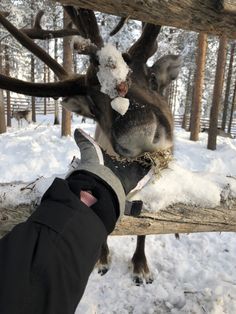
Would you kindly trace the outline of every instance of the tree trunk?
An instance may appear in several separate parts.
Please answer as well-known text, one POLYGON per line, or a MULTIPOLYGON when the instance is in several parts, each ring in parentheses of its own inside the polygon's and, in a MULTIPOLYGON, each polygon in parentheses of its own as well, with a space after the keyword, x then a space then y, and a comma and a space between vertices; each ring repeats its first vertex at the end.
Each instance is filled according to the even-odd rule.
MULTIPOLYGON (((48 72, 49 70, 47 65, 45 63, 44 66, 44 83, 47 83, 48 72)), ((47 115, 47 100, 48 100, 45 96, 44 101, 44 115, 47 115)), ((49 55, 49 43, 47 39, 46 44, 46 50, 49 55)))
POLYGON ((200 122, 202 106, 201 107, 202 99, 202 94, 205 72, 206 53, 207 49, 207 36, 206 34, 201 32, 199 35, 198 44, 198 52, 196 58, 196 71, 194 87, 193 107, 191 129, 190 140, 195 141, 199 141, 200 122))
POLYGON ((5 111, 5 107, 3 94, 3 90, 0 89, 0 134, 4 133, 6 132, 6 128, 5 111))
POLYGON ((174 85, 173 100, 173 105, 172 112, 173 116, 175 116, 176 106, 177 99, 178 89, 178 85, 177 80, 174 81, 174 85))
POLYGON ((235 109, 236 99, 236 79, 235 81, 234 90, 232 102, 230 116, 228 128, 228 132, 229 134, 231 133, 231 129, 233 118, 233 114, 235 109))
MULTIPOLYGON (((46 97, 43 99, 44 103, 44 115, 48 114, 47 113, 47 98, 46 97)), ((47 83, 47 67, 48 66, 44 65, 44 83, 47 83)))
POLYGON ((236 44, 234 42, 231 46, 230 60, 229 65, 228 71, 227 82, 225 93, 225 97, 223 111, 222 123, 221 127, 223 131, 225 131, 226 125, 227 116, 229 104, 229 97, 230 91, 231 81, 233 66, 234 56, 236 44))
MULTIPOLYGON (((31 101, 32 117, 32 121, 35 122, 36 122, 36 108, 35 97, 33 96, 31 97, 31 101)), ((33 55, 31 55, 31 82, 35 82, 35 59, 33 55)))
POLYGON ((168 91, 168 104, 172 112, 173 107, 173 103, 174 89, 174 83, 173 80, 169 86, 168 91))
MULTIPOLYGON (((73 54, 71 46, 71 37, 66 37, 64 38, 63 39, 63 66, 68 73, 72 72, 73 64, 73 54)), ((64 108, 62 108, 62 127, 61 134, 62 136, 66 136, 71 135, 71 112, 70 112, 64 108)), ((63 20, 64 26, 65 29, 70 21, 70 18, 64 10, 64 18, 63 20)))
MULTIPOLYGON (((56 98, 54 101, 54 125, 58 125, 60 124, 59 111, 59 106, 58 101, 56 98)), ((59 39, 55 38, 54 43, 54 58, 57 62, 58 60, 58 40, 59 39)), ((53 28, 56 29, 57 27, 57 15, 54 6, 53 23, 53 28)), ((50 82, 50 68, 48 71, 48 82, 50 82)), ((56 75, 54 73, 54 80, 55 82, 59 80, 58 79, 56 75)))
POLYGON ((54 103, 54 125, 58 125, 60 124, 59 113, 59 109, 58 100, 55 100, 54 103))
MULTIPOLYGON (((216 35, 221 35, 225 34, 228 38, 236 38, 236 15, 226 13, 217 6, 217 1, 209 0, 174 0, 170 1, 156 0, 145 0, 136 1, 124 0, 120 1, 106 0, 58 0, 58 2, 65 4, 71 4, 79 7, 125 17, 130 16, 131 19, 137 19, 141 21, 147 22, 160 25, 172 26, 197 32, 204 32, 216 35)), ((233 7, 235 8, 235 1, 231 0, 226 0, 231 2, 233 7)))
POLYGON ((187 89, 185 102, 184 115, 183 113, 182 128, 186 130, 187 130, 188 122, 190 115, 190 105, 191 101, 190 101, 192 86, 191 87, 192 76, 192 72, 193 71, 189 70, 188 80, 187 85, 187 89))
MULTIPOLYGON (((35 81, 35 58, 33 54, 31 54, 31 82, 34 83, 35 81)), ((32 117, 32 121, 35 122, 36 122, 36 109, 35 98, 33 95, 31 98, 31 103, 32 117)), ((31 11, 34 12, 35 8, 34 1, 31 1, 31 11)), ((32 12, 31 17, 31 27, 33 27, 34 23, 34 16, 32 12)))
POLYGON ((73 54, 73 61, 74 69, 74 73, 77 73, 78 69, 77 68, 77 53, 74 49, 73 54))
POLYGON ((219 45, 217 62, 217 66, 216 70, 214 87, 212 104, 211 108, 210 117, 210 121, 208 139, 208 143, 207 148, 213 150, 217 149, 216 148, 217 131, 218 123, 219 108, 220 106, 223 86, 224 76, 224 72, 226 59, 227 45, 227 39, 224 35, 220 38, 219 45))
MULTIPOLYGON (((0 134, 5 133, 6 131, 6 127, 5 110, 5 106, 4 99, 3 90, 0 89, 0 134)), ((2 51, 2 46, 0 41, 0 73, 3 73, 3 63, 1 51, 2 51)))
MULTIPOLYGON (((11 104, 10 91, 6 91, 7 113, 7 126, 10 127, 11 127, 11 104)), ((5 44, 5 74, 6 76, 10 76, 10 65, 9 54, 9 50, 7 46, 5 44)))
MULTIPOLYGON (((193 83, 192 88, 191 99, 190 114, 189 129, 188 131, 192 131, 191 130, 193 122, 192 119, 193 121, 194 114, 193 116, 194 108, 194 91, 195 87, 193 83)), ((197 68, 195 66, 193 78, 193 82, 195 82, 195 80, 197 68)))

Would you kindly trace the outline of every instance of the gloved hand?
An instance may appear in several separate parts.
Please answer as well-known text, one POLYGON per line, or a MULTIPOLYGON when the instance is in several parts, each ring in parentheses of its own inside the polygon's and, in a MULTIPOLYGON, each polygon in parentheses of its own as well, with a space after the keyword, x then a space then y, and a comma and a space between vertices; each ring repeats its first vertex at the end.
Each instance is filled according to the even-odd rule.
POLYGON ((113 158, 104 152, 96 142, 88 135, 80 129, 76 129, 74 135, 75 140, 80 150, 81 155, 81 159, 75 158, 71 164, 71 168, 67 176, 68 178, 73 172, 86 173, 92 175, 93 177, 101 179, 110 189, 112 189, 116 196, 119 204, 119 213, 120 217, 124 214, 131 214, 141 210, 142 203, 138 201, 128 205, 126 201, 126 195, 129 193, 142 188, 149 179, 153 173, 151 167, 145 167, 135 161, 127 161, 123 162, 113 158))

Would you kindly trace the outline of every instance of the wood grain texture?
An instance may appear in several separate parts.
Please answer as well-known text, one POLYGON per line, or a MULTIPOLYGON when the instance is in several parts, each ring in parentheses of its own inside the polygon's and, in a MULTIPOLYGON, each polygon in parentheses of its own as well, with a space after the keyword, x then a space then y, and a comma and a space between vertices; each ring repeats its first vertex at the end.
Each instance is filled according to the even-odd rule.
POLYGON ((170 26, 198 32, 205 32, 216 35, 220 35, 224 34, 229 38, 236 38, 236 14, 234 14, 235 6, 234 0, 225 0, 222 8, 221 1, 203 0, 174 0, 170 1, 156 0, 118 0, 114 1, 110 0, 59 0, 57 1, 63 4, 72 5, 124 17, 129 16, 131 18, 155 24, 170 26))
POLYGON ((223 11, 230 13, 236 14, 236 4, 235 0, 219 0, 219 8, 223 11))
MULTIPOLYGON (((236 232, 236 200, 232 200, 230 207, 222 205, 216 208, 206 208, 180 204, 176 204, 163 210, 156 212, 143 211, 139 217, 132 217, 124 216, 112 234, 113 235, 139 235, 162 234, 185 233, 208 232, 236 232)), ((0 237, 12 229, 13 226, 20 222, 25 221, 32 211, 32 208, 28 205, 21 205, 16 208, 0 208, 0 237)))

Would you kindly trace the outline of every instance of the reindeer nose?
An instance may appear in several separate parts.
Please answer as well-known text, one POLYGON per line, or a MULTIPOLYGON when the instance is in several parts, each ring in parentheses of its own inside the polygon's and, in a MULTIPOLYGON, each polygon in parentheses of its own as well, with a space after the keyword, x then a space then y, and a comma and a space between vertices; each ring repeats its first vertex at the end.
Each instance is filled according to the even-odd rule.
POLYGON ((126 82, 122 82, 116 86, 117 91, 119 96, 121 97, 125 97, 125 96, 128 92, 128 84, 126 82))

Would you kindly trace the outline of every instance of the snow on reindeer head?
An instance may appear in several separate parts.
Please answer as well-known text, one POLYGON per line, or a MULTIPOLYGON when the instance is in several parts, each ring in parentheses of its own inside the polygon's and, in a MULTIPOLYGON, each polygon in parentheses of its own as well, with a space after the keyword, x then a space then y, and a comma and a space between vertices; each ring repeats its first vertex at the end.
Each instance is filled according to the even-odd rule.
POLYGON ((121 53, 111 44, 109 43, 96 53, 99 60, 99 70, 97 74, 98 79, 101 86, 101 92, 105 93, 112 99, 111 104, 112 108, 121 114, 124 115, 128 109, 129 105, 129 100, 126 98, 124 98, 128 91, 129 85, 129 75, 131 71, 130 69, 124 60, 121 53))

